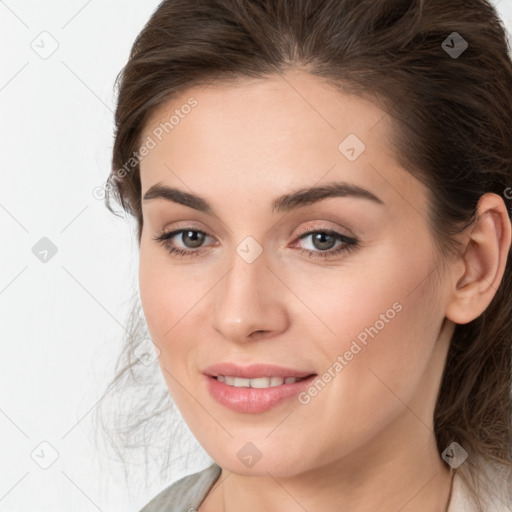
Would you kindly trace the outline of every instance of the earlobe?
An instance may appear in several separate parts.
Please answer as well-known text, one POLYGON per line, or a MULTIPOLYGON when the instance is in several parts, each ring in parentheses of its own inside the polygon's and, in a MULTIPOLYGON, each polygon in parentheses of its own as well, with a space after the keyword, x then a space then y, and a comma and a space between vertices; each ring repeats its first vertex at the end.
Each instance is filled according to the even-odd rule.
POLYGON ((498 289, 503 277, 511 244, 511 224, 504 201, 500 196, 492 193, 487 193, 480 198, 477 208, 477 219, 474 225, 468 229, 466 246, 456 268, 460 271, 458 276, 454 276, 454 284, 450 301, 447 307, 446 316, 455 323, 460 324, 468 323, 482 314, 491 302, 498 289), (462 266, 464 275, 459 275, 462 266))

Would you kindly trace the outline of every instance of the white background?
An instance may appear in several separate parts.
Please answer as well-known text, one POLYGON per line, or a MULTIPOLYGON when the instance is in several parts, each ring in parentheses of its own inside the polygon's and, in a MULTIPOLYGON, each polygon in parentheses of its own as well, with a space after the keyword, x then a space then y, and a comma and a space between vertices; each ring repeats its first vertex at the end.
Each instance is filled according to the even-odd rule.
MULTIPOLYGON (((114 80, 126 61, 133 41, 159 2, 155 0, 71 0, 65 1, 8 0, 0 3, 0 139, 1 143, 0 230, 0 310, 1 332, 0 374, 0 512, 53 511, 137 511, 166 484, 155 471, 150 485, 141 491, 124 483, 121 464, 93 447, 89 415, 102 396, 121 344, 129 299, 137 288, 138 265, 134 223, 109 213, 95 187, 103 187, 109 172, 113 138, 114 80), (58 252, 44 264, 32 253, 32 248, 42 237, 50 238, 58 252), (59 456, 47 470, 39 466, 50 461, 54 449, 59 456), (46 59, 36 53, 50 50, 53 45, 59 48, 46 59)), ((512 26, 512 0, 497 0, 498 8, 510 30, 512 26)), ((187 472, 200 470, 205 464, 194 463, 187 472)))

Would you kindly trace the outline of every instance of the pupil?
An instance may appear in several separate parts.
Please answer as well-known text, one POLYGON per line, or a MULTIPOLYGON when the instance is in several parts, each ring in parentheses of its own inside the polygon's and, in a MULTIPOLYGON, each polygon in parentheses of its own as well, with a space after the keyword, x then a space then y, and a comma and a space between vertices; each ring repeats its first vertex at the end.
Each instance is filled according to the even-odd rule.
POLYGON ((190 246, 190 244, 192 248, 195 248, 201 246, 203 239, 203 234, 196 231, 187 231, 182 233, 182 241, 186 244, 184 245, 190 246), (187 237, 192 240, 191 244, 185 241, 185 237, 187 237))
POLYGON ((326 233, 317 233, 313 238, 315 247, 318 249, 330 249, 333 247, 335 240, 333 239, 335 238, 330 235, 326 233), (325 240, 326 238, 331 240, 327 242, 325 240), (319 242, 319 247, 318 245, 319 242))

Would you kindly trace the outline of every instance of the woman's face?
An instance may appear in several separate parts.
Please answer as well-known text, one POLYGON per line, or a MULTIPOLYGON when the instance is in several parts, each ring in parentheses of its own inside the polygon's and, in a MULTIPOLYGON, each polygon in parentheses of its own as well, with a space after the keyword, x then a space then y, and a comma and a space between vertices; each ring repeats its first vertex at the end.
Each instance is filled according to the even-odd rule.
POLYGON ((396 162, 389 143, 390 119, 379 107, 358 97, 343 94, 310 75, 298 71, 265 80, 241 81, 236 84, 191 89, 162 108, 147 123, 141 139, 150 149, 141 164, 142 198, 156 184, 176 191, 142 200, 143 228, 140 246, 140 295, 150 334, 160 351, 159 362, 171 394, 188 426, 212 458, 222 467, 240 474, 287 476, 341 461, 362 466, 388 458, 399 445, 420 452, 421 442, 432 435, 432 415, 453 323, 443 324, 449 283, 440 286, 433 240, 427 226, 427 193, 425 187, 396 162), (232 380, 238 369, 209 369, 219 363, 234 363, 241 372, 252 364, 276 365, 288 370, 253 368, 249 375, 259 380, 232 380), (312 376, 305 382, 266 381, 263 377, 312 376), (160 242, 156 236, 183 230, 160 242), (229 376, 224 382, 205 373, 229 376))

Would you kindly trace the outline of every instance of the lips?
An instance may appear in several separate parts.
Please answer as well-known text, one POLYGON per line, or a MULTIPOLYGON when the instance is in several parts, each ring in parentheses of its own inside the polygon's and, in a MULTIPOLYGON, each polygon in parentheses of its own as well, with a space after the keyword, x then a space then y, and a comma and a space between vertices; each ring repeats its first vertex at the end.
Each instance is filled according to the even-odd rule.
POLYGON ((229 362, 224 362, 208 366, 203 372, 206 376, 216 377, 220 375, 252 379, 262 377, 280 377, 284 378, 289 377, 302 378, 315 375, 314 371, 302 370, 286 367, 269 364, 265 364, 261 363, 244 366, 229 362))
MULTIPOLYGON (((249 414, 264 413, 276 407, 297 397, 300 393, 305 391, 317 377, 314 374, 296 382, 283 384, 265 388, 239 387, 229 385, 212 376, 204 375, 204 384, 211 397, 224 407, 238 413, 249 414)), ((299 406, 299 401, 296 401, 296 406, 299 406)), ((274 367, 271 371, 276 371, 274 367)))

